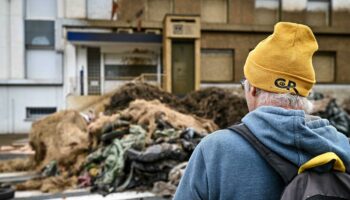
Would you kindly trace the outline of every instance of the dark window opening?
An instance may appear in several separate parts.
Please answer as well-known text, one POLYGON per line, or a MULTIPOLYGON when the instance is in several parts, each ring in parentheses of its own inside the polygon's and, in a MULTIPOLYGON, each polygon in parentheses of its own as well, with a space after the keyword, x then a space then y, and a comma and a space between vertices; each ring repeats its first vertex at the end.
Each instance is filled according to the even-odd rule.
POLYGON ((55 107, 27 107, 26 110, 26 119, 29 120, 36 120, 51 114, 56 112, 57 110, 57 108, 55 107))
POLYGON ((157 72, 157 66, 155 65, 105 65, 105 79, 108 80, 126 80, 135 78, 140 76, 143 74, 156 74, 157 72))
POLYGON ((26 20, 25 23, 25 43, 27 47, 34 47, 32 48, 38 47, 43 48, 41 47, 46 47, 53 48, 54 46, 54 21, 50 21, 32 20, 26 20))

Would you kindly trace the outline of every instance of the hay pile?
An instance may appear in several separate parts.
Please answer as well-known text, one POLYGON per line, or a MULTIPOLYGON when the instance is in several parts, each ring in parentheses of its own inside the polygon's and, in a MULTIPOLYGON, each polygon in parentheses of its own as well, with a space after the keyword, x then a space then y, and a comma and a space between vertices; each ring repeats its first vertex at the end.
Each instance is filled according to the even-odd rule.
MULTIPOLYGON (((157 121, 161 120, 169 126, 178 130, 183 130, 189 127, 193 128, 197 133, 204 134, 212 132, 219 128, 211 121, 192 115, 186 115, 173 110, 161 103, 157 100, 150 101, 140 100, 136 100, 130 103, 129 107, 121 112, 121 116, 125 119, 130 119, 131 122, 148 128, 148 133, 149 135, 155 132, 157 128, 157 121)), ((151 136, 148 137, 151 138, 151 136)))
POLYGON ((43 177, 38 180, 32 180, 17 186, 18 190, 40 189, 45 192, 54 192, 58 190, 67 188, 74 185, 74 175, 78 173, 82 166, 89 151, 91 139, 87 130, 87 123, 81 115, 77 111, 69 110, 58 112, 38 121, 33 123, 29 137, 30 145, 35 152, 34 156, 24 160, 17 159, 4 162, 0 162, 0 172, 17 171, 34 171, 39 172, 43 171, 50 162, 55 161, 59 167, 60 175, 56 177, 43 177))

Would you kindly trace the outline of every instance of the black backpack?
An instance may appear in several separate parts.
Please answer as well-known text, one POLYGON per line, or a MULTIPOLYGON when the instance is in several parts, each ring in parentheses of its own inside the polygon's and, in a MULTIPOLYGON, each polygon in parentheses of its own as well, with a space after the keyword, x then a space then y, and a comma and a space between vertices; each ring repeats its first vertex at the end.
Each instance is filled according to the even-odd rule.
POLYGON ((287 160, 277 154, 268 148, 258 140, 244 124, 239 124, 227 128, 239 134, 251 144, 269 164, 282 178, 286 185, 284 190, 281 196, 281 200, 350 200, 350 177, 349 168, 345 169, 345 166, 336 154, 330 152, 317 156, 306 163, 299 168, 287 160), (330 170, 326 172, 318 172, 317 169, 329 167, 330 170))

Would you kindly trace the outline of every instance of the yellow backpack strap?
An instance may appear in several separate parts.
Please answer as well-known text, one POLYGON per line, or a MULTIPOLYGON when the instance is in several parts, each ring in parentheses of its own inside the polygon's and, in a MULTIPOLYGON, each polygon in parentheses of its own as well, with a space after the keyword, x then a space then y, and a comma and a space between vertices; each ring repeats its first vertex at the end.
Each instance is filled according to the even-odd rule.
POLYGON ((327 152, 313 158, 307 162, 305 163, 299 168, 298 173, 299 174, 305 171, 305 170, 320 166, 324 165, 331 162, 334 162, 333 169, 341 172, 345 172, 346 170, 346 168, 343 162, 335 153, 331 152, 327 152))

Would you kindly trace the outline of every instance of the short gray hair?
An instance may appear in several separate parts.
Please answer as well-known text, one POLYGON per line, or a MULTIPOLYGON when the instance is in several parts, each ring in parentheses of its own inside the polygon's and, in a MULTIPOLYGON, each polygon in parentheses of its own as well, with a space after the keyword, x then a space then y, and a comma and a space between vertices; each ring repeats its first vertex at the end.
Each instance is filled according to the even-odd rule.
MULTIPOLYGON (((295 94, 287 93, 276 93, 270 92, 257 88, 256 87, 257 91, 256 90, 257 98, 257 106, 274 106, 288 108, 299 110, 303 110, 307 113, 311 113, 313 109, 313 104, 305 97, 300 96, 295 94)), ((250 88, 250 85, 248 81, 245 81, 245 87, 246 89, 250 88)))

